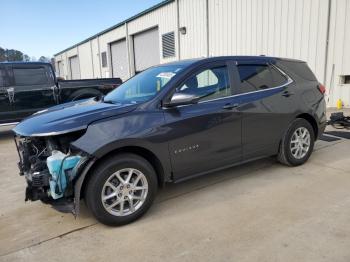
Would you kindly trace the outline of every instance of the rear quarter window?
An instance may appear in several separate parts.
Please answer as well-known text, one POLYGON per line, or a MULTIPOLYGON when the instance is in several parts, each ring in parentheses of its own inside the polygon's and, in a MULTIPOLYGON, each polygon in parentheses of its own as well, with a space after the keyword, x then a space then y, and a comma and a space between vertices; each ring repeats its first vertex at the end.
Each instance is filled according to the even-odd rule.
POLYGON ((241 88, 243 92, 249 92, 266 89, 275 87, 280 86, 286 83, 287 79, 275 68, 268 65, 238 65, 238 70, 240 78, 241 84, 241 88))
POLYGON ((286 69, 292 73, 303 79, 313 81, 317 81, 317 79, 316 77, 307 64, 308 63, 302 62, 285 61, 281 61, 282 66, 288 67, 286 69))
POLYGON ((44 85, 49 83, 49 80, 46 71, 44 67, 40 67, 36 68, 13 68, 13 73, 15 81, 15 84, 19 86, 30 85, 44 85))

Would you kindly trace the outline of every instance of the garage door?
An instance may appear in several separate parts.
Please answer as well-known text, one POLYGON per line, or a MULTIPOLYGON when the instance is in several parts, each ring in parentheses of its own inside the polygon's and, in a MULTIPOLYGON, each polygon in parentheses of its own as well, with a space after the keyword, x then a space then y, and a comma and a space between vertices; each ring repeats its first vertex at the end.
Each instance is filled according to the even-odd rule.
POLYGON ((58 76, 63 77, 65 77, 64 73, 63 62, 62 61, 58 61, 58 76))
POLYGON ((74 56, 69 58, 70 66, 71 75, 71 79, 80 79, 80 72, 79 61, 78 56, 74 56))
POLYGON ((135 69, 136 73, 146 69, 151 66, 156 65, 160 63, 159 35, 158 28, 154 29, 148 30, 147 31, 134 35, 134 49, 135 65, 135 69))
POLYGON ((122 40, 111 44, 110 46, 112 62, 112 73, 113 77, 118 77, 122 79, 123 81, 127 79, 128 77, 128 66, 127 49, 126 40, 122 40))

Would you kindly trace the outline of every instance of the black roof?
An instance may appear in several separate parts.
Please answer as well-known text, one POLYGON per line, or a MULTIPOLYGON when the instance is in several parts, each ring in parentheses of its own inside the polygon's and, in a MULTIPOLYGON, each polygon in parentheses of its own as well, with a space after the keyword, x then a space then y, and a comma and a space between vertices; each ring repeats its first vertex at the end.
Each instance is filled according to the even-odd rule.
POLYGON ((205 57, 193 59, 189 59, 171 62, 163 64, 160 64, 160 66, 173 65, 180 65, 187 66, 196 63, 206 63, 212 61, 217 61, 230 59, 234 60, 243 61, 250 61, 271 62, 275 62, 278 60, 290 61, 297 62, 303 62, 305 61, 294 59, 277 57, 265 56, 214 56, 212 57, 205 57))

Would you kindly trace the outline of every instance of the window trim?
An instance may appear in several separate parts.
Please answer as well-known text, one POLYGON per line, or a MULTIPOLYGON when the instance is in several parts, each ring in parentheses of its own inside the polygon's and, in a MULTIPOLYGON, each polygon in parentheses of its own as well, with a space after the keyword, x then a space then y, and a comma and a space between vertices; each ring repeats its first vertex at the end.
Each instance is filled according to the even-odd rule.
MULTIPOLYGON (((294 82, 295 81, 291 78, 280 69, 277 66, 270 64, 274 67, 287 78, 287 82, 281 85, 274 87, 272 87, 264 89, 253 91, 247 92, 245 93, 235 94, 231 96, 230 97, 230 98, 237 97, 245 95, 254 93, 258 93, 266 91, 271 90, 282 88, 289 85, 290 84, 294 82)), ((201 101, 197 103, 201 103, 218 100, 228 97, 222 97, 224 98, 219 98, 211 100, 205 101, 201 101)))
POLYGON ((342 74, 344 75, 340 75, 340 85, 349 85, 350 83, 350 75, 348 74, 342 74))
POLYGON ((268 66, 273 68, 277 70, 280 74, 286 78, 286 82, 283 84, 278 86, 274 86, 259 90, 244 92, 244 90, 242 90, 240 77, 239 74, 238 75, 239 89, 239 94, 248 94, 263 91, 269 90, 277 88, 283 87, 290 84, 295 81, 288 75, 284 71, 274 64, 270 63, 260 63, 244 61, 244 63, 238 63, 236 64, 237 72, 238 73, 238 66, 241 65, 255 65, 268 66))
POLYGON ((102 53, 101 51, 101 67, 103 68, 107 68, 108 66, 108 62, 107 51, 103 51, 102 53))
MULTIPOLYGON (((176 91, 176 89, 184 84, 191 76, 207 69, 218 67, 226 67, 228 71, 229 81, 230 86, 231 94, 234 94, 234 89, 233 87, 235 83, 235 78, 230 72, 235 69, 234 68, 234 61, 232 60, 217 60, 219 61, 214 61, 207 64, 202 64, 190 70, 180 79, 175 83, 173 85, 169 91, 159 100, 164 101, 169 101, 176 91)), ((167 108, 162 106, 163 103, 161 101, 161 107, 163 108, 167 108)), ((226 96, 222 98, 226 98, 231 96, 226 96)), ((208 101, 212 101, 210 100, 205 100, 208 101)))
MULTIPOLYGON (((227 96, 204 101, 199 101, 197 104, 205 103, 220 100, 230 98, 238 97, 250 94, 264 92, 271 90, 273 90, 285 87, 289 85, 294 82, 294 80, 282 70, 278 67, 273 64, 269 64, 277 69, 282 75, 283 75, 287 78, 287 82, 279 86, 269 88, 243 93, 234 94, 230 96, 227 96)), ((190 105, 181 105, 174 107, 175 108, 188 106, 192 106, 190 105)), ((167 109, 169 108, 164 108, 167 109)))

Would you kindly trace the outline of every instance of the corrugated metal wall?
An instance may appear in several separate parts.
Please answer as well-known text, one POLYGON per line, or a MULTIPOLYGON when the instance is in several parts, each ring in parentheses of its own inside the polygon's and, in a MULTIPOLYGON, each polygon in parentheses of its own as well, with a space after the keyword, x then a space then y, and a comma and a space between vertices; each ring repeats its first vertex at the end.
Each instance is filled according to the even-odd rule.
POLYGON ((98 78, 101 76, 101 72, 99 56, 99 50, 98 39, 96 38, 90 41, 91 46, 92 60, 91 62, 93 67, 93 78, 98 78))
POLYGON ((80 68, 80 77, 83 78, 92 78, 93 76, 93 68, 92 59, 90 42, 88 42, 83 44, 78 47, 79 58, 80 68))
POLYGON ((223 55, 268 55, 294 58, 306 60, 321 82, 325 81, 329 94, 329 106, 334 106, 340 97, 346 106, 350 106, 350 84, 340 84, 340 75, 350 75, 350 0, 332 0, 330 9, 328 0, 175 0, 124 24, 89 41, 91 46, 89 55, 87 46, 71 49, 57 56, 56 61, 62 61, 66 71, 65 75, 69 77, 68 58, 75 55, 79 56, 82 76, 101 77, 111 77, 110 51, 109 47, 110 43, 125 38, 128 43, 129 78, 135 72, 132 36, 153 27, 159 27, 159 44, 160 64, 178 59, 184 59, 197 57, 223 55), (175 31, 176 57, 163 58, 161 51, 161 34, 175 31), (100 53, 107 51, 109 64, 106 68, 101 68, 100 53), (327 34, 329 9, 331 11, 329 33, 329 45, 327 50, 327 34), (186 34, 182 34, 177 30, 182 27, 186 27, 186 34), (326 56, 328 60, 326 67, 326 56))
POLYGON ((186 27, 186 34, 180 34, 180 52, 181 59, 186 59, 190 58, 203 57, 207 56, 207 22, 206 17, 207 13, 206 8, 206 0, 197 0, 193 1, 183 0, 179 0, 179 27, 186 27))
POLYGON ((292 1, 288 0, 209 0, 209 50, 211 56, 222 55, 263 55, 287 57, 307 60, 309 64, 320 80, 323 79, 325 61, 328 1, 308 0, 301 1, 296 0, 292 1))
POLYGON ((345 106, 350 108, 350 84, 342 84, 340 76, 345 75, 350 75, 350 0, 335 0, 337 1, 332 1, 330 27, 328 54, 328 61, 326 70, 327 72, 326 84, 328 89, 328 94, 327 101, 330 106, 335 106, 338 99, 342 99, 345 106))

